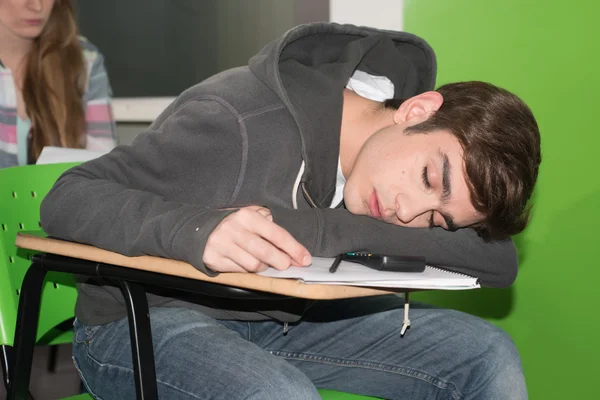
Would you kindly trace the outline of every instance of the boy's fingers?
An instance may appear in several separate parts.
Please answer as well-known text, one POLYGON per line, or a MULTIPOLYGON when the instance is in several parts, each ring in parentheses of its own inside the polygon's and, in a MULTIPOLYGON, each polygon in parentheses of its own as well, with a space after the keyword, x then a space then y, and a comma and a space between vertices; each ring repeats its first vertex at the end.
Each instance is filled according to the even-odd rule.
POLYGON ((239 272, 243 271, 256 272, 265 270, 268 265, 280 270, 287 269, 292 265, 301 266, 309 265, 311 261, 311 256, 304 246, 299 243, 290 233, 272 221, 272 216, 269 209, 259 206, 247 206, 226 217, 215 229, 208 238, 203 260, 208 267, 218 272, 239 272))
POLYGON ((294 238, 288 231, 271 221, 267 220, 263 220, 260 224, 257 220, 257 223, 253 225, 253 230, 262 237, 288 255, 291 259, 292 264, 300 266, 305 266, 310 264, 311 260, 311 256, 307 249, 294 238))
POLYGON ((231 245, 221 251, 215 251, 213 255, 209 252, 204 259, 205 265, 211 269, 218 272, 260 272, 267 269, 268 265, 253 256, 243 249, 235 245, 231 245))
POLYGON ((236 237, 236 244, 248 253, 265 264, 279 270, 283 270, 289 268, 291 264, 291 257, 272 243, 255 233, 247 232, 236 237))

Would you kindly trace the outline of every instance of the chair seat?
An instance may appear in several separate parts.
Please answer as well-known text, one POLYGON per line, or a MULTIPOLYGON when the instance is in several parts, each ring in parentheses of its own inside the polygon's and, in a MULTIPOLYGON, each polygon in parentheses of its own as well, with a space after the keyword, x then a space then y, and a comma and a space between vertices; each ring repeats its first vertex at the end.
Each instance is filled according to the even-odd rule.
POLYGON ((81 394, 79 395, 73 396, 71 397, 61 399, 63 400, 93 400, 92 396, 88 394, 81 394))

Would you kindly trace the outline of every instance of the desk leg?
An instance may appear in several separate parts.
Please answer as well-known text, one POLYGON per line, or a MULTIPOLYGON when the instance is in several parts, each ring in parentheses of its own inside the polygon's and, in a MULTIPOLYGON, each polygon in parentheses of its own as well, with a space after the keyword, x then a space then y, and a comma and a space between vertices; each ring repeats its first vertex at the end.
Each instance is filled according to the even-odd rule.
POLYGON ((145 290, 141 284, 120 280, 119 283, 127 306, 135 380, 137 397, 138 400, 153 400, 158 399, 154 358, 149 311, 145 290))
POLYGON ((26 274, 23 281, 20 294, 15 332, 13 358, 10 362, 9 367, 9 376, 12 380, 9 387, 7 400, 20 400, 28 398, 28 392, 34 349, 36 341, 42 289, 46 271, 41 262, 35 259, 26 274))

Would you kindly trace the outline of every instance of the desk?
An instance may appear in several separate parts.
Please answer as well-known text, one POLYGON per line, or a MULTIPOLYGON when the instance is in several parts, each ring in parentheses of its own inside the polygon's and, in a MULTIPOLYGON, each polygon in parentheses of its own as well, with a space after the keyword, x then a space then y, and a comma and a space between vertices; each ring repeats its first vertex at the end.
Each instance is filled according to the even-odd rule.
POLYGON ((18 234, 15 243, 16 247, 52 254, 128 268, 184 278, 203 281, 292 297, 323 300, 382 295, 393 293, 393 291, 360 287, 332 285, 305 284, 297 280, 272 278, 248 273, 223 273, 215 277, 210 277, 196 269, 189 264, 181 261, 149 256, 129 257, 91 246, 24 234, 18 234))
POLYGON ((249 273, 223 273, 215 277, 209 277, 185 262, 149 256, 129 257, 91 246, 54 239, 19 233, 14 244, 20 248, 32 250, 42 253, 34 255, 22 285, 15 332, 14 349, 15 359, 11 369, 13 378, 8 399, 20 399, 27 395, 39 315, 42 288, 46 272, 55 271, 110 278, 119 286, 125 299, 129 323, 137 399, 158 399, 149 312, 144 283, 215 296, 254 299, 270 299, 275 301, 290 297, 319 300, 386 295, 395 291, 360 287, 331 285, 305 284, 296 280, 272 278, 249 273))

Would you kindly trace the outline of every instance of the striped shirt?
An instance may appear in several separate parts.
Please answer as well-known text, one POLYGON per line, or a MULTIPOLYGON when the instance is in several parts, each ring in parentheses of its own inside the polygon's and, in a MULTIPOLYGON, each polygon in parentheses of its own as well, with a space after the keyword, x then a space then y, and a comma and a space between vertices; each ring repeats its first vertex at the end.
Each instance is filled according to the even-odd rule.
MULTIPOLYGON (((83 100, 85 107, 87 149, 95 151, 108 151, 116 145, 116 128, 111 109, 110 98, 112 94, 102 55, 94 45, 81 36, 80 41, 87 70, 88 80, 83 100)), ((21 120, 17 114, 17 95, 12 71, 0 64, 0 168, 26 164, 28 135, 31 124, 29 120, 21 120)))

